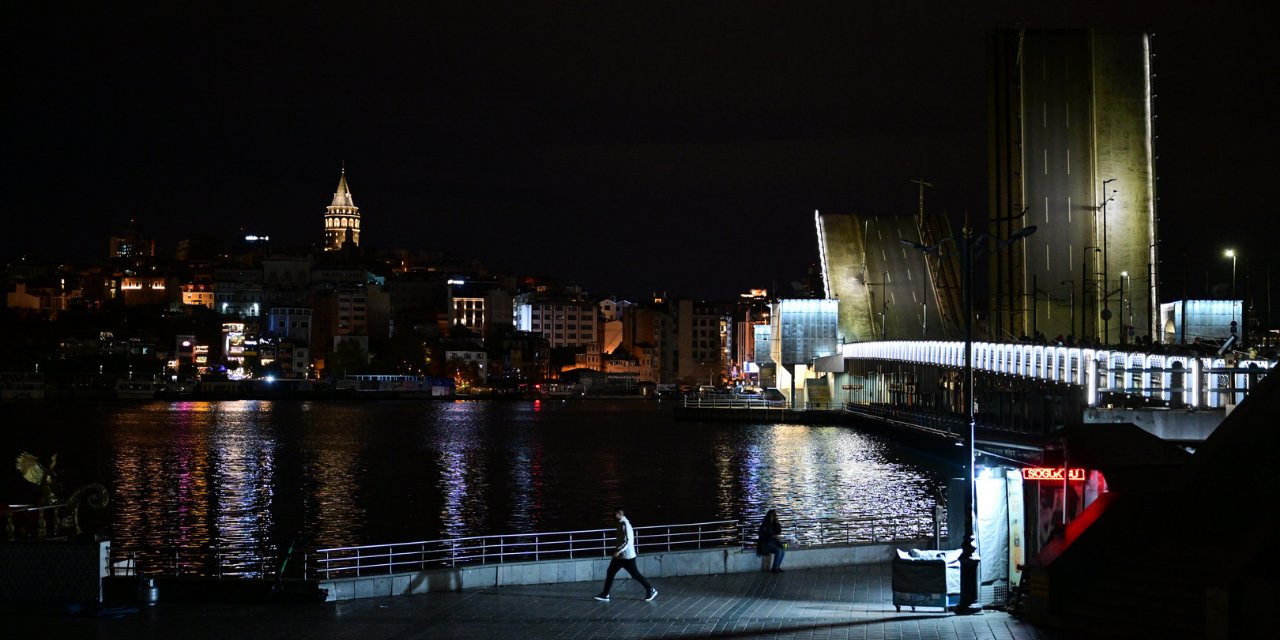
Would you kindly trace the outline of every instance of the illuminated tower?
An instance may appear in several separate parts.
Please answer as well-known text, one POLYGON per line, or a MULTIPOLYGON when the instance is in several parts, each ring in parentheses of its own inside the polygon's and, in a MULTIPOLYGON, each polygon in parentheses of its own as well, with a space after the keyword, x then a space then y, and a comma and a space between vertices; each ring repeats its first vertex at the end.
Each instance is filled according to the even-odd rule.
POLYGON ((335 251, 340 250, 349 243, 352 248, 359 247, 360 219, 359 208, 354 205, 352 195, 347 184, 344 167, 341 174, 339 182, 331 203, 326 209, 324 218, 325 228, 325 251, 335 251))
POLYGON ((1039 332, 1049 337, 1074 335, 1118 345, 1152 333, 1152 318, 1157 306, 1155 194, 1150 36, 1140 31, 1010 29, 994 32, 988 45, 989 201, 991 208, 990 228, 974 230, 1003 238, 1031 224, 1038 228, 1032 237, 992 256, 990 333, 1001 340, 1039 332))

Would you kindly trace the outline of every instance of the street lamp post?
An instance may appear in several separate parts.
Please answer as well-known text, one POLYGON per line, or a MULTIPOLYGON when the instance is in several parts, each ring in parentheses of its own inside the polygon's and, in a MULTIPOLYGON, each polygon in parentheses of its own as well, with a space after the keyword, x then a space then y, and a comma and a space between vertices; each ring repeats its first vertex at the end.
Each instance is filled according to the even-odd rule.
MULTIPOLYGON (((1087 274, 1086 267, 1088 252, 1091 250, 1096 253, 1100 253, 1101 249, 1094 246, 1086 246, 1082 248, 1081 273, 1081 285, 1082 303, 1080 331, 1079 337, 1082 341, 1085 333, 1086 313, 1085 306, 1088 300, 1087 293, 1085 289, 1087 282, 1087 274)), ((1096 337, 1096 323, 1095 325, 1095 339, 1096 337)), ((1096 303, 1094 308, 1096 309, 1096 303)))
POLYGON ((882 335, 882 340, 887 340, 887 307, 889 298, 888 289, 888 279, 889 275, 888 271, 884 271, 882 275, 882 311, 881 315, 882 335))
MULTIPOLYGON (((973 255, 977 243, 996 238, 985 234, 974 236, 966 225, 961 241, 951 237, 945 238, 930 246, 904 239, 900 242, 927 254, 939 253, 942 244, 949 241, 957 246, 961 252, 963 301, 965 309, 964 392, 965 416, 968 427, 965 440, 967 471, 965 498, 965 530, 961 558, 961 589, 960 600, 954 611, 961 615, 982 613, 981 604, 978 600, 979 584, 978 566, 980 559, 977 552, 975 532, 975 511, 976 507, 975 440, 976 418, 975 412, 973 359, 972 355, 974 304, 972 287, 973 255)), ((996 251, 1036 232, 1036 226, 1032 225, 1013 233, 1006 239, 998 242, 996 251)))
POLYGON ((1232 324, 1231 333, 1236 335, 1238 326, 1235 314, 1236 288, 1236 265, 1237 255, 1233 249, 1229 249, 1224 252, 1225 257, 1231 258, 1232 262, 1232 279, 1231 298, 1230 302, 1232 310, 1232 324))
POLYGON ((1109 321, 1111 314, 1109 307, 1108 252, 1107 231, 1107 204, 1115 198, 1116 190, 1112 190, 1111 195, 1107 196, 1106 189, 1107 185, 1117 180, 1113 178, 1102 181, 1102 189, 1104 198, 1101 207, 1103 217, 1102 232, 1103 273, 1102 282, 1103 304, 1104 308, 1101 315, 1104 323, 1103 344, 1109 344, 1109 321))
POLYGON ((1127 341, 1127 330, 1125 322, 1126 317, 1125 310, 1125 299, 1124 294, 1126 281, 1128 278, 1128 271, 1122 271, 1119 281, 1120 326, 1119 327, 1119 341, 1121 346, 1125 345, 1127 341))
MULTIPOLYGON (((1060 285, 1068 285, 1069 297, 1070 312, 1069 333, 1074 332, 1075 328, 1075 322, 1076 314, 1074 294, 1074 280, 1065 280, 1060 282, 1060 285)), ((1080 339, 1078 335, 1076 342, 1080 339)))

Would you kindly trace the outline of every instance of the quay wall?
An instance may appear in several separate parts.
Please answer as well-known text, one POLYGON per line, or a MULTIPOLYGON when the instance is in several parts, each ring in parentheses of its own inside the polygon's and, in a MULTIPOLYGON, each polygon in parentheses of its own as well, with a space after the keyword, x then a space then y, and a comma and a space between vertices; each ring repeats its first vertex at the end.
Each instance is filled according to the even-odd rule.
MULTIPOLYGON (((607 557, 485 565, 435 569, 422 571, 321 580, 318 587, 327 591, 326 601, 331 601, 455 591, 466 589, 571 582, 603 582, 609 562, 607 557)), ((752 549, 732 548, 646 553, 637 557, 637 566, 646 577, 654 580, 666 577, 739 573, 762 570, 762 560, 752 549)), ((787 550, 784 568, 804 568, 865 565, 890 562, 897 548, 928 548, 933 542, 927 540, 792 548, 787 550)), ((593 594, 596 586, 584 586, 584 597, 593 594)), ((623 570, 616 579, 620 581, 631 579, 623 570)), ((628 589, 623 581, 614 590, 628 589)))

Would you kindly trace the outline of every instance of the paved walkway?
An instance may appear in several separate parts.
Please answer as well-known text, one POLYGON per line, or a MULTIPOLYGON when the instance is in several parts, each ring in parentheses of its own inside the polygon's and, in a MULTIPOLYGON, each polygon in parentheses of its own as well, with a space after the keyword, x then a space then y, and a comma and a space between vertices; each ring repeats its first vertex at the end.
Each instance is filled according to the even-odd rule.
POLYGON ((612 602, 602 603, 591 599, 601 586, 593 582, 495 588, 321 604, 285 604, 165 603, 162 596, 158 606, 123 611, 111 618, 110 611, 72 613, 63 608, 0 605, 7 630, 20 631, 7 637, 142 638, 243 640, 305 638, 395 639, 400 640, 459 638, 514 640, 529 638, 752 638, 841 639, 989 638, 1023 639, 1060 637, 997 611, 964 617, 929 609, 895 611, 890 595, 890 564, 787 571, 781 575, 756 573, 652 579, 660 594, 653 602, 644 602, 642 588, 624 578, 615 584, 612 602))

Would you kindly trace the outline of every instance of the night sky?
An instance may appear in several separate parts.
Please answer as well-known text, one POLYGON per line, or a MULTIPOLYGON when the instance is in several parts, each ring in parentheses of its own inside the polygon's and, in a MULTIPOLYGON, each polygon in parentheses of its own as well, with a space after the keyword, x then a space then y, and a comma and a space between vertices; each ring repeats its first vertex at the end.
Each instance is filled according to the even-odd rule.
POLYGON ((1164 239, 1162 299, 1204 294, 1204 285, 1230 281, 1229 245, 1241 252, 1238 286, 1261 294, 1267 249, 1280 238, 1275 220, 1277 67, 1266 62, 1278 16, 1274 9, 1178 8, 1168 3, 1075 3, 1059 9, 1026 2, 960 3, 599 3, 430 3, 428 8, 372 10, 361 5, 198 7, 166 2, 144 10, 99 4, 69 9, 30 1, 6 5, 3 33, 9 51, 4 129, 7 188, 0 256, 57 259, 104 256, 108 237, 136 218, 164 255, 192 231, 232 238, 241 230, 270 235, 278 246, 315 245, 343 162, 363 220, 362 245, 447 251, 504 271, 547 275, 636 299, 655 291, 723 299, 752 287, 786 288, 818 260, 812 210, 891 214, 915 211, 917 177, 933 182, 926 204, 958 216, 986 209, 985 32, 996 27, 1133 27, 1154 31, 1160 231, 1164 239))

